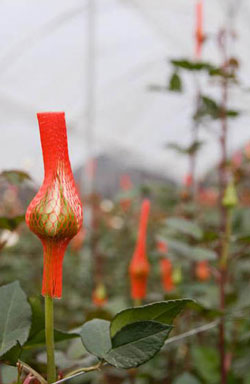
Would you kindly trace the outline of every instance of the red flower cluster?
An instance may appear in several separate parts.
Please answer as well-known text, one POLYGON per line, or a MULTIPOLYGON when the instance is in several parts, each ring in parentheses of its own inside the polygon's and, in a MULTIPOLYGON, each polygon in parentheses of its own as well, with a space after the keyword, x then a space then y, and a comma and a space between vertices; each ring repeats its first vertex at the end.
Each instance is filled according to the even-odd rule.
POLYGON ((68 154, 67 137, 65 119, 64 113, 38 113, 38 118, 43 155, 44 165, 44 180, 41 187, 29 206, 26 213, 26 222, 30 229, 39 237, 42 242, 44 250, 44 262, 42 294, 60 298, 62 293, 62 267, 64 254, 69 241, 81 230, 83 216, 82 205, 75 185, 68 154))
POLYGON ((147 278, 149 273, 150 267, 146 254, 146 235, 147 225, 150 208, 150 202, 148 199, 144 199, 141 209, 141 214, 139 228, 137 243, 131 262, 129 268, 130 277, 131 285, 131 297, 136 300, 137 299, 143 299, 146 295, 147 278))

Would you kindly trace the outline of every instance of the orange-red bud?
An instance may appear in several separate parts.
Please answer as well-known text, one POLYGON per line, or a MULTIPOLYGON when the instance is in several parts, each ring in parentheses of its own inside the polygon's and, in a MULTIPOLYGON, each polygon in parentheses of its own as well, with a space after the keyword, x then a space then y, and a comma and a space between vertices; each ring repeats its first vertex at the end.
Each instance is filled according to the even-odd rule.
POLYGON ((131 285, 131 295, 133 299, 143 299, 146 295, 147 278, 149 273, 150 267, 146 254, 146 232, 149 213, 150 207, 150 202, 147 198, 142 202, 141 213, 137 243, 131 262, 129 268, 130 277, 131 285))
POLYGON ((42 242, 44 250, 44 265, 42 294, 54 297, 61 297, 62 289, 62 266, 64 254, 69 241, 77 234, 82 225, 82 205, 75 184, 70 164, 68 152, 66 126, 64 113, 41 113, 37 114, 39 125, 44 164, 44 180, 41 187, 29 206, 26 213, 26 222, 32 232, 36 234, 42 242))
POLYGON ((196 4, 196 28, 195 33, 196 43, 196 47, 195 54, 197 59, 200 59, 201 55, 202 45, 204 40, 203 29, 203 5, 202 0, 198 0, 196 4))
POLYGON ((197 278, 201 281, 206 281, 210 279, 211 275, 211 273, 208 261, 204 260, 206 261, 201 261, 197 263, 196 268, 196 274, 197 278))
POLYGON ((165 292, 171 292, 175 287, 172 276, 172 264, 170 260, 165 258, 160 260, 161 273, 162 277, 162 282, 163 288, 165 292))
POLYGON ((106 289, 104 285, 105 284, 99 283, 93 292, 92 296, 92 300, 94 304, 98 307, 102 307, 103 305, 107 303, 107 294, 106 289))

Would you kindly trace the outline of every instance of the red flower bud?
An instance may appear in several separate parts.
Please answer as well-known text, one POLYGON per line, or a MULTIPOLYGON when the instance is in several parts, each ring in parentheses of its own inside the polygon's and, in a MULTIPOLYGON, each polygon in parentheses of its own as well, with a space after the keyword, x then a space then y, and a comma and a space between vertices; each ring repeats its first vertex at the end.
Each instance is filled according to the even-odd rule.
POLYGON ((93 292, 92 296, 92 300, 94 304, 98 307, 102 307, 103 305, 107 303, 107 294, 106 289, 104 285, 105 284, 99 283, 93 292))
POLYGON ((210 268, 208 263, 209 262, 205 260, 205 261, 198 262, 196 266, 196 274, 197 278, 201 281, 206 281, 210 279, 211 273, 210 268))
POLYGON ((196 6, 196 28, 195 32, 196 42, 196 49, 195 54, 197 59, 200 59, 201 55, 202 45, 204 40, 203 29, 203 4, 201 0, 198 0, 196 6))
POLYGON ((62 266, 64 254, 69 241, 78 233, 82 225, 82 205, 76 188, 72 172, 68 154, 67 137, 64 112, 58 113, 38 113, 38 118, 43 155, 44 165, 44 180, 41 187, 29 206, 26 213, 26 222, 31 231, 39 237, 42 242, 44 250, 44 262, 42 294, 60 298, 62 291, 62 266))
POLYGON ((164 291, 169 292, 171 292, 175 287, 172 276, 172 264, 170 260, 165 258, 160 260, 161 273, 162 277, 162 283, 164 291))
POLYGON ((130 264, 129 269, 131 284, 131 295, 133 299, 143 299, 146 295, 147 278, 149 273, 150 267, 149 263, 146 256, 146 232, 149 213, 150 207, 150 201, 147 199, 145 199, 142 204, 137 244, 130 264))

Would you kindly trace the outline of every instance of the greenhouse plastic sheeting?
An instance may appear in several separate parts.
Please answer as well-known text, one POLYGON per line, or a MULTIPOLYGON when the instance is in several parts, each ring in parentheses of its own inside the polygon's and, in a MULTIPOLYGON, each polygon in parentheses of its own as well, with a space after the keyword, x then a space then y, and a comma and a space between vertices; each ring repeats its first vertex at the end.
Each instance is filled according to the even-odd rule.
MULTIPOLYGON (((192 59, 194 54, 194 30, 195 0, 95 0, 95 10, 94 14, 96 41, 94 67, 95 78, 94 103, 94 153, 116 153, 141 167, 155 169, 160 172, 180 179, 188 170, 187 160, 166 149, 166 144, 173 141, 187 146, 190 142, 191 115, 194 109, 195 90, 193 75, 184 77, 185 89, 182 95, 166 92, 158 93, 149 91, 149 85, 166 85, 171 69, 168 59, 186 57, 192 59)), ((88 2, 81 0, 35 0, 8 0, 0 2, 1 39, 0 62, 0 122, 1 128, 0 169, 20 168, 25 169, 39 181, 42 176, 42 162, 36 116, 36 111, 65 111, 68 124, 70 152, 73 167, 80 166, 89 154, 88 148, 87 93, 87 68, 89 64, 88 48, 88 2)), ((241 117, 230 124, 230 134, 229 151, 234 150, 250 138, 249 123, 249 93, 245 90, 250 84, 249 35, 250 1, 204 0, 204 30, 209 37, 214 36, 225 21, 226 10, 230 4, 236 8, 232 11, 235 15, 233 28, 237 31, 237 39, 230 46, 231 53, 239 58, 241 63, 240 78, 243 87, 230 91, 230 106, 242 109, 241 117)), ((207 142, 198 160, 198 171, 200 175, 216 163, 218 156, 218 143, 219 121, 212 124, 212 130, 202 129, 200 138, 207 142)), ((203 48, 203 59, 220 63, 221 58, 215 42, 210 38, 203 48)), ((209 85, 206 79, 201 79, 201 88, 220 99, 221 95, 220 89, 209 85)))

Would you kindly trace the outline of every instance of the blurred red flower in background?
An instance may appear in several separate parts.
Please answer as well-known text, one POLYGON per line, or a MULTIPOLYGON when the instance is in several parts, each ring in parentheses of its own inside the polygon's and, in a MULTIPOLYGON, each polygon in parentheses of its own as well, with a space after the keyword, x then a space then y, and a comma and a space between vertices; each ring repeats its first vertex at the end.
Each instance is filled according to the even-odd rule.
POLYGON ((150 268, 149 262, 148 262, 146 254, 146 234, 148 219, 150 208, 150 202, 147 198, 142 203, 137 243, 131 262, 129 266, 130 279, 131 283, 131 297, 136 300, 137 299, 143 299, 146 295, 147 280, 150 268))

